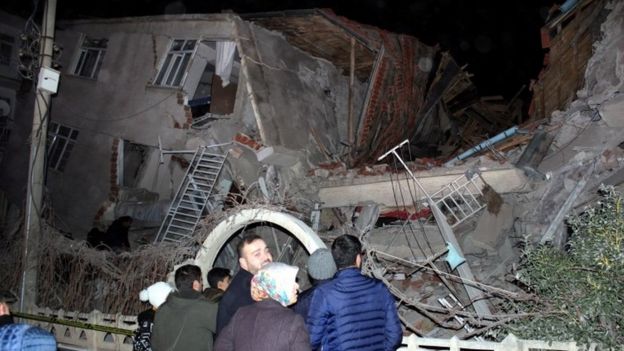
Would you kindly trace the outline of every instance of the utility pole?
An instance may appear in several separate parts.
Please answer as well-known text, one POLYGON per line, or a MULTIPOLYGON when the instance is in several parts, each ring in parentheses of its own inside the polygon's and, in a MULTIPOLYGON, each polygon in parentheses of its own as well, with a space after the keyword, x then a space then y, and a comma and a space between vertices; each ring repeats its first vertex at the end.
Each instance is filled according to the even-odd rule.
MULTIPOLYGON (((46 146, 48 119, 48 112, 51 100, 51 92, 39 88, 40 81, 35 91, 36 96, 33 117, 31 140, 31 146, 27 187, 26 223, 24 239, 23 266, 20 294, 20 311, 24 311, 28 307, 34 307, 37 302, 37 277, 39 262, 39 250, 41 234, 41 226, 46 146)), ((57 0, 47 0, 43 16, 40 49, 40 70, 51 68, 54 42, 54 32, 57 0)))

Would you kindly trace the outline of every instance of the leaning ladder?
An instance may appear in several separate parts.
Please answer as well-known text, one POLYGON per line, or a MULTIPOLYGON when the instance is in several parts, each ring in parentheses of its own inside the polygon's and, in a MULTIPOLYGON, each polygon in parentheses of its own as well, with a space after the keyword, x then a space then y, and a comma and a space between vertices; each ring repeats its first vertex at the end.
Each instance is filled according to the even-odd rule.
POLYGON ((211 194, 226 159, 227 154, 219 154, 208 152, 208 147, 200 147, 196 151, 186 173, 183 181, 180 186, 160 227, 154 243, 166 241, 169 242, 179 242, 191 238, 199 220, 202 216, 207 204, 211 201, 211 194))

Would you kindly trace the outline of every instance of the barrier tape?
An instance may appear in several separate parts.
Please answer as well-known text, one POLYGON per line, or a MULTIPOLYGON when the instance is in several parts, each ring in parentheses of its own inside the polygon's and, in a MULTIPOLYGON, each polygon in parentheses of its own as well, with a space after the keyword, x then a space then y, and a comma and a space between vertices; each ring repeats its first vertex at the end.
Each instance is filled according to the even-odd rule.
POLYGON ((55 317, 42 316, 19 312, 12 312, 12 316, 32 320, 57 324, 91 330, 110 333, 123 335, 130 336, 134 335, 134 330, 130 330, 121 328, 105 326, 83 322, 64 319, 60 319, 55 317))

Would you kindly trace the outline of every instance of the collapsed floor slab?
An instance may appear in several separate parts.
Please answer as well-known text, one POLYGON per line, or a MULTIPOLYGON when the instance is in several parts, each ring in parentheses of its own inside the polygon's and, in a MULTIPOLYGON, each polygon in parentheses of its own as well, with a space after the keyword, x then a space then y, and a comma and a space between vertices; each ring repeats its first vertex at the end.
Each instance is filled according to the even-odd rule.
MULTIPOLYGON (((331 178, 320 181, 319 197, 323 207, 328 208, 334 207, 353 206, 374 199, 376 203, 392 206, 395 202, 393 187, 400 188, 408 188, 408 179, 401 175, 398 181, 396 175, 386 174, 379 176, 367 176, 331 178)), ((483 167, 479 169, 483 180, 499 194, 526 191, 525 186, 528 180, 523 171, 512 166, 502 166, 497 168, 483 167)), ((457 178, 463 176, 468 169, 467 167, 456 167, 452 168, 440 168, 414 173, 424 188, 429 194, 433 194, 457 178)), ((424 194, 418 193, 418 199, 425 200, 424 194)))

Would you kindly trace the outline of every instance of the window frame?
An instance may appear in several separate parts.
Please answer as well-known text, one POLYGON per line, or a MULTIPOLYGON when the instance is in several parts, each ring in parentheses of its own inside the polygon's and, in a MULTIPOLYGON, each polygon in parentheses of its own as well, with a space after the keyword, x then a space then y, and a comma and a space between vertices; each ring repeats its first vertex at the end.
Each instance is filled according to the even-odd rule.
POLYGON ((81 39, 81 44, 77 51, 73 66, 72 67, 71 74, 75 76, 96 80, 102 65, 104 55, 107 49, 108 39, 103 38, 99 39, 83 35, 81 39), (95 60, 90 69, 90 72, 86 72, 89 68, 85 65, 89 60, 91 55, 95 55, 95 60), (94 45, 89 45, 93 42, 99 42, 100 46, 94 45))
POLYGON ((183 86, 187 78, 188 72, 198 47, 199 41, 198 39, 172 39, 169 44, 166 55, 162 59, 159 68, 152 83, 153 86, 168 88, 179 88, 183 86), (178 42, 182 42, 178 49, 175 47, 178 42), (192 44, 192 48, 186 48, 191 42, 192 44))
MULTIPOLYGON (((0 61, 0 66, 12 67, 10 66, 12 65, 14 58, 15 42, 15 38, 12 36, 4 33, 0 33, 0 47, 3 46, 8 47, 8 53, 7 51, 8 56, 6 56, 6 63, 1 60, 0 61)), ((0 56, 0 58, 5 59, 5 57, 4 56, 0 56)))
POLYGON ((76 143, 79 132, 77 129, 59 123, 51 122, 50 123, 48 130, 46 155, 48 168, 59 172, 63 172, 68 161, 70 155, 76 143), (69 131, 64 136, 61 132, 61 128, 67 128, 69 131), (60 151, 57 150, 61 147, 60 151))

